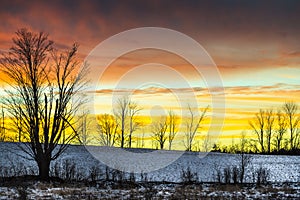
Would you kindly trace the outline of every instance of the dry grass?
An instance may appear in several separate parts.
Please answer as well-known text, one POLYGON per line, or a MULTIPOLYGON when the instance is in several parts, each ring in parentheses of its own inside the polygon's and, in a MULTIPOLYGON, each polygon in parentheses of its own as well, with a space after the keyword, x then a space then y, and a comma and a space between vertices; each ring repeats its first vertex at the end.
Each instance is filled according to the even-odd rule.
POLYGON ((0 195, 8 197, 7 199, 14 199, 7 196, 12 194, 11 190, 14 190, 18 197, 25 196, 29 199, 134 199, 158 199, 171 199, 175 200, 180 199, 243 199, 247 198, 251 199, 260 197, 264 199, 297 199, 300 195, 300 191, 298 186, 289 184, 257 186, 253 185, 216 184, 172 184, 152 183, 136 184, 135 187, 126 187, 122 188, 120 184, 117 188, 109 182, 91 186, 86 186, 80 183, 76 184, 77 183, 35 182, 32 181, 25 183, 26 187, 18 186, 0 187, 0 195))

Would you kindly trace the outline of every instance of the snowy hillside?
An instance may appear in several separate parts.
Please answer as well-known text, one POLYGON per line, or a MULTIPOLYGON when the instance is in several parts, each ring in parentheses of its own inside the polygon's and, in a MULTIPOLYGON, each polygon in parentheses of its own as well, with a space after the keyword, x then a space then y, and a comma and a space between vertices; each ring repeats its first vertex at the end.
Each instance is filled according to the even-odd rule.
MULTIPOLYGON (((199 182, 212 182, 216 181, 216 173, 217 169, 221 170, 226 167, 236 165, 238 165, 239 159, 237 155, 214 153, 210 153, 202 158, 195 152, 185 152, 181 157, 174 162, 164 168, 153 171, 146 174, 148 181, 180 182, 182 170, 187 170, 188 167, 193 173, 197 173, 199 182)), ((253 155, 251 163, 246 169, 246 174, 245 179, 247 183, 252 181, 253 172, 260 167, 267 169, 269 174, 268 179, 269 182, 300 182, 300 156, 288 156, 266 155, 253 155)), ((12 174, 21 169, 18 168, 26 169, 26 172, 35 173, 37 169, 35 162, 32 160, 27 160, 17 155, 26 156, 25 154, 18 149, 16 144, 12 143, 0 143, 0 174, 12 174)), ((89 176, 92 168, 96 166, 101 170, 98 172, 103 174, 105 170, 105 166, 91 155, 84 146, 70 146, 64 154, 57 160, 52 163, 52 168, 57 163, 61 163, 67 160, 73 163, 76 167, 76 171, 79 171, 84 176, 89 176)), ((141 156, 149 150, 137 149, 132 149, 129 151, 133 151, 141 156)), ((112 159, 117 157, 117 151, 109 149, 109 158, 112 159)), ((159 158, 154 157, 145 162, 150 165, 156 162, 160 162, 159 158)), ((173 151, 163 151, 163 157, 166 157, 177 152, 173 151)), ((107 149, 99 147, 96 148, 104 153, 107 149)), ((136 174, 137 181, 141 178, 140 174, 136 174)), ((128 158, 130 163, 130 158, 128 158)))

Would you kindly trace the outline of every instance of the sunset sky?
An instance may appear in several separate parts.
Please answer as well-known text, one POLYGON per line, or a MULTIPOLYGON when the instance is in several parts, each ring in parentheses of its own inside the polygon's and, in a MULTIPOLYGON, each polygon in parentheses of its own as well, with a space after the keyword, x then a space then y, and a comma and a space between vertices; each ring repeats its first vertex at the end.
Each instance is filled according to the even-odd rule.
MULTIPOLYGON (((53 1, 49 2, 41 1, 11 1, 1 2, 0 9, 0 52, 7 52, 12 44, 11 40, 16 30, 23 27, 36 31, 44 31, 49 33, 51 39, 55 41, 57 48, 64 49, 74 42, 79 43, 79 55, 84 60, 96 46, 106 39, 116 34, 130 29, 142 27, 161 27, 178 31, 190 37, 203 46, 216 65, 220 73, 223 83, 226 101, 226 114, 221 138, 228 142, 243 130, 251 132, 248 121, 260 108, 279 108, 284 102, 293 100, 300 105, 300 1, 296 0, 267 1, 261 0, 193 1, 152 1, 53 1)), ((171 91, 154 83, 163 78, 175 91, 183 91, 187 89, 171 76, 166 68, 160 69, 160 65, 149 65, 149 63, 159 63, 166 66, 187 78, 196 96, 199 107, 204 107, 211 104, 211 96, 207 87, 203 81, 186 60, 167 52, 156 50, 146 49, 141 51, 131 52, 118 58, 107 71, 96 93, 97 98, 97 112, 110 112, 109 102, 115 85, 125 73, 131 70, 136 66, 143 65, 140 69, 146 71, 149 76, 155 77, 153 85, 138 85, 135 89, 134 99, 145 108, 141 115, 148 116, 152 106, 160 106, 166 110, 171 109, 178 110, 179 105, 171 91)), ((143 79, 138 70, 130 80, 143 79)), ((114 44, 117 50, 123 44, 114 44)), ((129 84, 125 84, 121 86, 126 90, 129 84)))

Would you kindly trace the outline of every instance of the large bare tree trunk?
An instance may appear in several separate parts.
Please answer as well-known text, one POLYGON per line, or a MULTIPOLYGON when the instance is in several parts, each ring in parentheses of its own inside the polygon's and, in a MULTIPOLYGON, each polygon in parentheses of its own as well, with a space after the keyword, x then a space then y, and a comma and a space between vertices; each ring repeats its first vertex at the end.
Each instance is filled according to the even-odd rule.
POLYGON ((37 160, 37 162, 39 170, 39 178, 42 180, 49 180, 50 164, 51 160, 49 156, 41 155, 37 160))

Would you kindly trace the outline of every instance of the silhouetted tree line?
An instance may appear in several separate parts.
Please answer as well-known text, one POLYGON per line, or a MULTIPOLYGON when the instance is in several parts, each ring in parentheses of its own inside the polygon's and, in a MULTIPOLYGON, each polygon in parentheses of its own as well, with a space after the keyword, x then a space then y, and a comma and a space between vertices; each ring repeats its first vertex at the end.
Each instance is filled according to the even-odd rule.
MULTIPOLYGON (((139 113, 142 109, 138 104, 125 96, 118 99, 112 114, 104 114, 97 116, 99 135, 98 139, 102 145, 111 146, 118 146, 122 148, 128 147, 129 148, 133 147, 132 143, 136 143, 136 147, 140 143, 144 144, 144 134, 141 138, 133 134, 138 130, 144 128, 144 124, 139 119, 139 113), (142 139, 142 143, 138 141, 142 139)), ((153 119, 149 130, 151 139, 153 144, 153 148, 158 149, 166 149, 166 142, 168 145, 167 149, 171 150, 175 138, 179 131, 181 119, 173 110, 169 110, 168 115, 157 116, 157 119, 153 119)), ((188 114, 183 128, 184 136, 183 143, 187 151, 191 151, 195 150, 195 139, 198 133, 199 134, 202 127, 201 123, 203 122, 208 108, 207 106, 198 116, 199 109, 197 107, 193 108, 188 105, 188 114)))
POLYGON ((265 109, 267 110, 260 109, 250 121, 249 119, 249 124, 256 139, 242 139, 243 143, 237 144, 233 144, 225 146, 221 146, 215 143, 212 150, 217 152, 234 153, 240 153, 240 146, 243 146, 245 152, 249 153, 272 154, 299 155, 300 155, 300 120, 299 109, 298 105, 294 102, 285 102, 283 106, 276 111, 272 109, 265 109))

